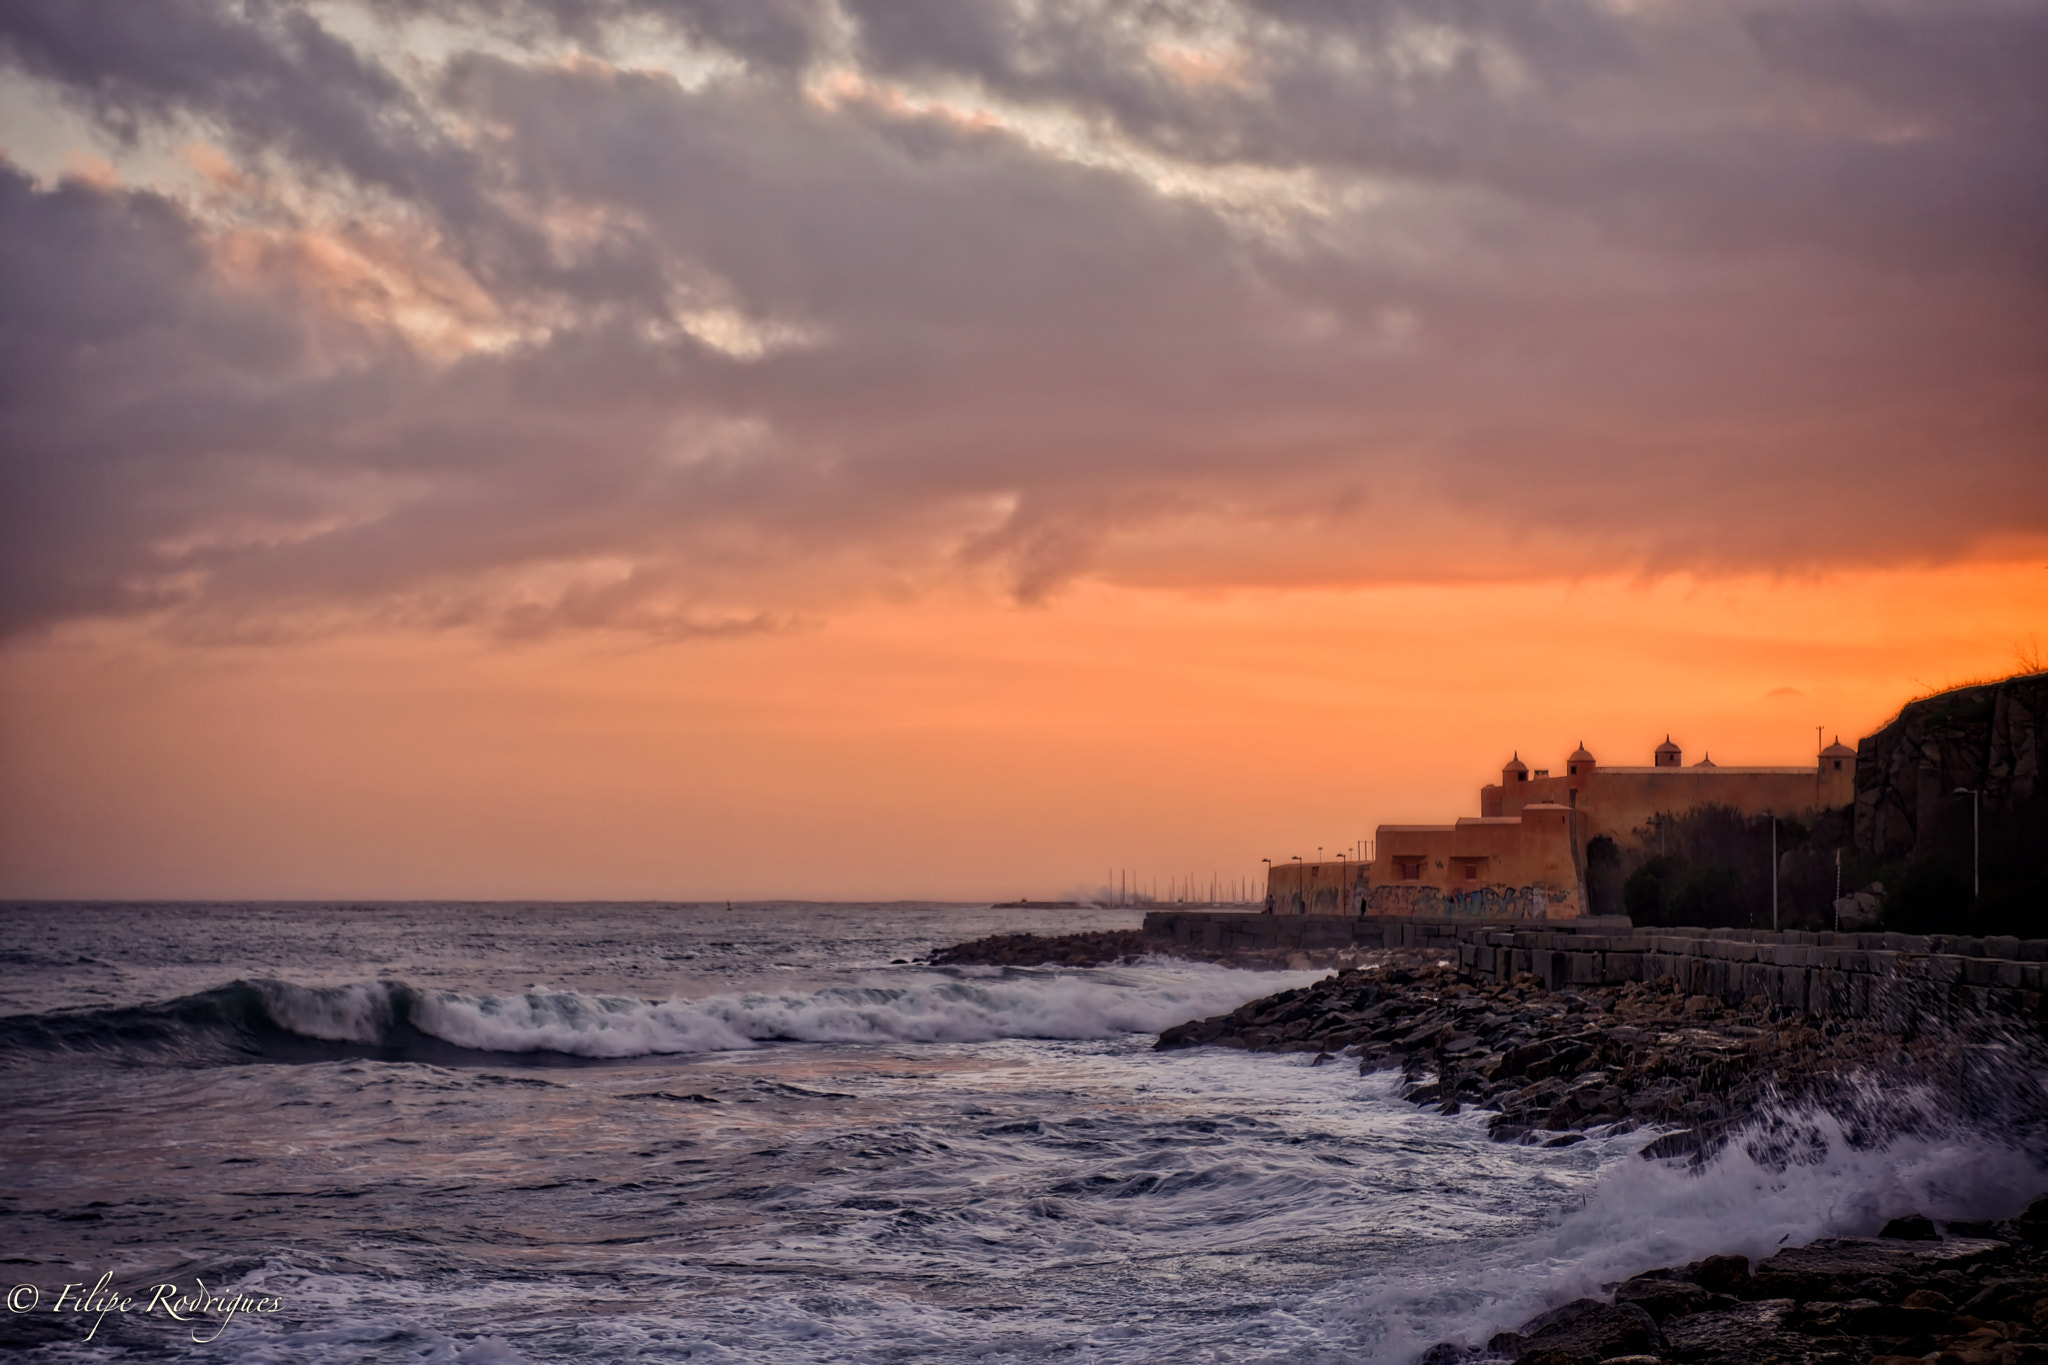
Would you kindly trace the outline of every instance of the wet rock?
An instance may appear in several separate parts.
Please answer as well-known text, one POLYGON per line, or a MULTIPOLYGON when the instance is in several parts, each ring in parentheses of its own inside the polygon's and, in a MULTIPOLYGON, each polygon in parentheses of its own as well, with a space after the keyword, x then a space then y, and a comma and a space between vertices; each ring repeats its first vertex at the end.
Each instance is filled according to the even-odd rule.
POLYGON ((1462 1365, 1466 1362, 1474 1360, 1486 1354, 1476 1349, 1447 1342, 1435 1344, 1419 1358, 1417 1365, 1462 1365))
POLYGON ((1531 1319, 1515 1332, 1498 1334, 1487 1343, 1494 1353, 1511 1357, 1521 1365, 1538 1365, 1538 1360, 1553 1360, 1578 1365, 1593 1365, 1610 1357, 1651 1352, 1661 1343, 1657 1328, 1648 1314, 1632 1304, 1610 1304, 1584 1297, 1531 1319))
POLYGON ((1787 1297, 1805 1300, 1858 1297, 1891 1298, 1889 1293, 1858 1294, 1854 1292, 1864 1281, 1875 1279, 1907 1284, 1941 1270, 1986 1266, 2008 1255, 2010 1249, 2000 1242, 1966 1239, 1927 1243, 1888 1241, 1880 1239, 1822 1239, 1806 1246, 1780 1251, 1755 1267, 1752 1292, 1759 1297, 1787 1297))
POLYGON ((1739 1301, 1724 1293, 1716 1293, 1672 1270, 1658 1270, 1631 1278, 1616 1289, 1614 1297, 1617 1303, 1630 1303, 1642 1309, 1660 1324, 1669 1318, 1733 1306, 1739 1301))
POLYGON ((1804 1359, 1810 1343, 1783 1329, 1795 1306, 1791 1299, 1772 1299, 1746 1303, 1734 1308, 1699 1313, 1672 1320, 1663 1329, 1666 1357, 1683 1365, 1750 1365, 1781 1358, 1804 1359))
POLYGON ((2048 1196, 2034 1202, 2016 1221, 2016 1230, 2021 1238, 2036 1248, 2048 1248, 2048 1196))
POLYGON ((1730 1295, 1739 1298, 1751 1296, 1752 1280, 1748 1258, 1740 1255, 1714 1255, 1705 1258, 1691 1267, 1689 1277, 1693 1282, 1714 1293, 1730 1295))
POLYGON ((1022 933, 992 936, 935 950, 928 959, 932 965, 975 965, 1022 966, 1058 965, 1077 966, 1109 965, 1135 960, 1159 948, 1136 929, 1043 936, 1022 933))

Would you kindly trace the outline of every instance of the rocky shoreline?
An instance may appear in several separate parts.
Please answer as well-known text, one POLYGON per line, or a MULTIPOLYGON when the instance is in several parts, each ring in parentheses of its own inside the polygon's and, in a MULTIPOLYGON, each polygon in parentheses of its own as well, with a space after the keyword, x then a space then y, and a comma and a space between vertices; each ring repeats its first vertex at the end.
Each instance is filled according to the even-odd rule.
MULTIPOLYGON (((1679 990, 1674 980, 1554 992, 1526 973, 1509 982, 1479 981, 1429 953, 1391 952, 1317 982, 1164 1031, 1158 1049, 1205 1045, 1315 1054, 1315 1065, 1356 1057, 1361 1074, 1397 1069, 1409 1083, 1403 1097, 1451 1115, 1470 1105, 1496 1111, 1488 1127, 1494 1139, 1556 1146, 1643 1128, 1663 1129, 1641 1154, 1701 1160, 1738 1134, 1759 1161, 1791 1163, 1810 1140, 1782 1115, 1801 1103, 1823 1104, 1862 1137, 1904 1131, 1926 1121, 2040 1122, 2014 1078, 2039 1065, 2039 1035, 2013 1033, 2009 1021, 1944 1019, 1902 1034, 1868 1021, 1820 1020, 1775 1009, 1759 996, 1738 1007, 1679 990), (1887 1076, 1888 1088, 1859 1083, 1859 1078, 1887 1076)), ((1779 1252, 1754 1267, 1736 1255, 1635 1275, 1605 1300, 1577 1299, 1481 1346, 1445 1342, 1424 1355, 1424 1365, 1486 1360, 1531 1365, 2048 1365, 2048 1198, 2010 1222, 1939 1227, 1924 1217, 1895 1220, 1878 1239, 1828 1239, 1779 1252)))
MULTIPOLYGON (((2002 1019, 1892 1013, 1919 1020, 1905 1029, 1860 1019, 1820 1019, 1774 1007, 1758 995, 1739 1006, 1682 991, 1674 980, 1552 991, 1530 973, 1506 982, 1475 978, 1428 949, 1342 953, 1339 970, 1324 979, 1163 1031, 1157 1049, 1209 1046, 1314 1054, 1314 1066, 1356 1059, 1359 1072, 1399 1071, 1406 1099, 1450 1116, 1470 1106, 1494 1111, 1488 1129, 1495 1140, 1560 1145, 1651 1128, 1642 1156, 1705 1159, 1736 1136, 1759 1161, 1791 1164, 1811 1138, 1783 1117, 1804 1103, 1826 1106, 1858 1141, 1941 1121, 2041 1126, 2039 1095, 2023 1095, 2013 1078, 2041 1068, 2041 1036, 2002 1019)), ((2014 1220, 1941 1226, 1921 1216, 1895 1220, 1875 1239, 1832 1238, 1779 1251, 1756 1265, 1731 1254, 1633 1276, 1604 1299, 1576 1299, 1479 1344, 1443 1342, 1423 1355, 1423 1365, 1492 1361, 1545 1365, 2048 1365, 2048 1197, 2014 1220)), ((1162 951, 1135 930, 1053 937, 1002 935, 932 954, 933 964, 1107 965, 1162 951)), ((1176 955, 1260 966, 1308 966, 1302 958, 1269 961, 1178 949, 1176 955)))
POLYGON ((1159 950, 1137 929, 1044 936, 1025 933, 994 935, 934 950, 925 961, 934 966, 1102 966, 1131 961, 1159 950))
POLYGON ((1356 965, 1365 955, 1352 950, 1315 952, 1232 949, 1213 950, 1168 943, 1146 936, 1141 929, 1081 932, 1054 936, 1019 933, 995 935, 934 950, 923 962, 937 966, 1100 966, 1131 962, 1151 954, 1228 965, 1249 970, 1303 970, 1356 965))
MULTIPOLYGON (((1909 1102, 1906 1088, 1859 1085, 1857 1078, 1884 1075, 1930 1098, 1935 1119, 2039 1122, 2039 1113, 1995 1114, 2002 1097, 2025 1107, 2010 1079, 2024 1060, 2039 1061, 2040 1036, 2002 1020, 1941 1018, 1903 1031, 1866 1020, 1821 1019, 1773 1007, 1759 995, 1739 1006, 1682 991, 1675 980, 1553 991, 1529 973, 1505 982, 1475 978, 1428 949, 1318 955, 1333 975, 1161 1033, 1157 1049, 1209 1046, 1314 1054, 1315 1066, 1356 1058, 1361 1074, 1394 1069, 1407 1082, 1403 1098, 1450 1116, 1469 1106, 1495 1111, 1488 1128, 1495 1140, 1558 1145, 1645 1128, 1659 1130, 1642 1155, 1702 1160, 1738 1135, 1761 1161, 1797 1161, 1802 1137, 1781 1115, 1802 1102, 1823 1104, 1864 1135, 1906 1130, 1931 1111, 1909 1102), (1774 1106, 1780 1118, 1752 1123, 1774 1106)), ((1423 1365, 1492 1361, 1545 1365, 2048 1365, 2048 1197, 2013 1221, 1939 1226, 1922 1216, 1895 1220, 1875 1239, 1827 1239, 1777 1252, 1753 1267, 1743 1256, 1722 1256, 1633 1276, 1604 1299, 1576 1299, 1479 1344, 1443 1342, 1423 1355, 1423 1365)), ((1113 965, 1163 950, 1136 930, 1056 936, 998 935, 934 952, 933 965, 1113 965)), ((1309 967, 1304 955, 1217 953, 1180 948, 1173 955, 1259 967, 1309 967)))
POLYGON ((1667 1130, 1644 1150, 1651 1157, 1710 1152, 1765 1104, 1824 1098, 1853 1106, 1852 1077, 1877 1071, 1908 1074, 1925 1085, 1953 1085, 1981 1074, 2017 1043, 1994 1028, 1953 1027, 1904 1037, 1873 1022, 1791 1015, 1756 997, 1739 1007, 1680 991, 1673 980, 1552 992, 1527 973, 1505 983, 1477 979, 1427 953, 1370 953, 1371 963, 1249 1003, 1229 1013, 1168 1028, 1158 1038, 1158 1049, 1211 1045, 1261 1051, 1317 1053, 1316 1064, 1356 1057, 1361 1074, 1397 1069, 1413 1083, 1403 1097, 1451 1115, 1469 1106, 1494 1110, 1493 1138, 1556 1145, 1653 1126, 1667 1130))
POLYGON ((1922 1216, 1897 1219, 1875 1239, 1828 1239, 1777 1252, 1753 1267, 1741 1256, 1714 1256, 1680 1267, 1654 1270, 1625 1280, 1608 1299, 1577 1299, 1490 1339, 1483 1348, 1443 1342, 1422 1355, 1422 1365, 1451 1365, 1492 1359, 1526 1365, 1852 1365, 2048 1365, 2048 1199, 2042 1199, 2013 1221, 1940 1227, 1922 1216))

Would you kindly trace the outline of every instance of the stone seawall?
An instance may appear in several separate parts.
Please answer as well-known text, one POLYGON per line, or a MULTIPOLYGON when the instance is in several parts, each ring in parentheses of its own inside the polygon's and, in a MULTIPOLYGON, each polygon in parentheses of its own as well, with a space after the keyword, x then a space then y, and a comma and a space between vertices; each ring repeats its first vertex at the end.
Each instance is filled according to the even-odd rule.
POLYGON ((1671 975, 1686 992, 1736 1004, 1760 995, 1773 1005, 1814 1015, 1897 1020, 1902 1009, 1918 1012, 1945 1004, 2040 1020, 2048 1019, 2048 940, 1869 933, 1781 932, 1726 929, 1635 929, 1619 918, 1545 922, 1385 917, 1281 916, 1160 911, 1146 914, 1143 934, 1152 942, 1224 953, 1398 948, 1435 949, 1477 976, 1503 981, 1530 972, 1552 990, 1652 982, 1671 975))

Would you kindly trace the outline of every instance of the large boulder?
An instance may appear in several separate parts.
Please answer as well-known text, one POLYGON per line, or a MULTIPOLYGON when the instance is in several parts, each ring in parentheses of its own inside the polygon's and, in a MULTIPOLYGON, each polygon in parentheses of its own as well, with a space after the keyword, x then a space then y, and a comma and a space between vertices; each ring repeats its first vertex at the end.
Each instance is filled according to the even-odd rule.
POLYGON ((1858 1285, 1875 1278, 1908 1285, 1944 1270, 1969 1270, 2010 1256, 2010 1249, 2003 1242, 1958 1238, 1940 1242, 1919 1242, 1877 1239, 1822 1239, 1803 1247, 1784 1249, 1757 1265, 1753 1273, 1751 1293, 1758 1297, 1806 1300, 1852 1298, 1858 1285))
POLYGON ((1658 1328, 1646 1312, 1632 1304, 1609 1304, 1583 1297, 1529 1320, 1516 1332, 1498 1334, 1487 1343, 1492 1352, 1534 1365, 1539 1357, 1547 1365, 1593 1365, 1611 1358, 1654 1351, 1660 1343, 1658 1328))
POLYGON ((1614 1295, 1615 1302, 1632 1304, 1642 1309, 1660 1324, 1673 1317, 1734 1306, 1740 1301, 1724 1293, 1716 1293, 1683 1276, 1682 1272, 1667 1269, 1649 1272, 1632 1278, 1618 1286, 1614 1295))
POLYGON ((1761 1365, 1766 1361, 1803 1360, 1812 1344, 1784 1327, 1795 1306, 1789 1298, 1748 1302, 1733 1308, 1690 1315, 1670 1321, 1664 1328, 1666 1358, 1684 1365, 1761 1365))

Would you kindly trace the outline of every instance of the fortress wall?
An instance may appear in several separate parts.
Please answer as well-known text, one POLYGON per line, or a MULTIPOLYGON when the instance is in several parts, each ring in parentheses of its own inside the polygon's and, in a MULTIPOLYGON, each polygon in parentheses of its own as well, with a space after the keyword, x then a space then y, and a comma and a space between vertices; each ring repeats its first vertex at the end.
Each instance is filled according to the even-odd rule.
POLYGON ((1538 883, 1518 886, 1505 883, 1447 890, 1425 884, 1406 882, 1372 887, 1366 895, 1367 916, 1392 918, 1482 920, 1490 922, 1572 920, 1585 914, 1583 900, 1576 885, 1558 889, 1538 883))
POLYGON ((1773 813, 1789 817, 1815 810, 1847 806, 1854 800, 1853 772, 1823 772, 1816 768, 1651 768, 1596 768, 1585 776, 1539 778, 1481 789, 1481 809, 1512 817, 1529 804, 1552 803, 1576 806, 1586 820, 1585 839, 1605 835, 1624 845, 1658 813, 1680 814, 1704 805, 1723 805, 1748 814, 1773 813))
POLYGON ((1503 980, 1530 971, 1555 991, 1675 977, 1687 992, 1737 1003, 1759 994, 1783 1008, 1819 1015, 1880 1019, 1894 1027, 1909 1029, 1931 1011, 1965 1007, 2048 1022, 2048 941, 1886 933, 1818 933, 1720 929, 1634 929, 1618 918, 1547 922, 1540 929, 1518 921, 1407 917, 1280 916, 1159 911, 1146 914, 1144 934, 1164 946, 1227 952, 1402 948, 1434 949, 1479 976, 1503 980))
POLYGON ((1267 889, 1272 912, 1278 915, 1356 915, 1370 875, 1366 865, 1348 860, 1313 863, 1290 862, 1272 865, 1269 871, 1267 889))
POLYGON ((1370 914, 1524 919, 1577 917, 1585 912, 1577 813, 1561 806, 1530 806, 1511 818, 1462 818, 1452 825, 1379 825, 1366 908, 1370 914))

